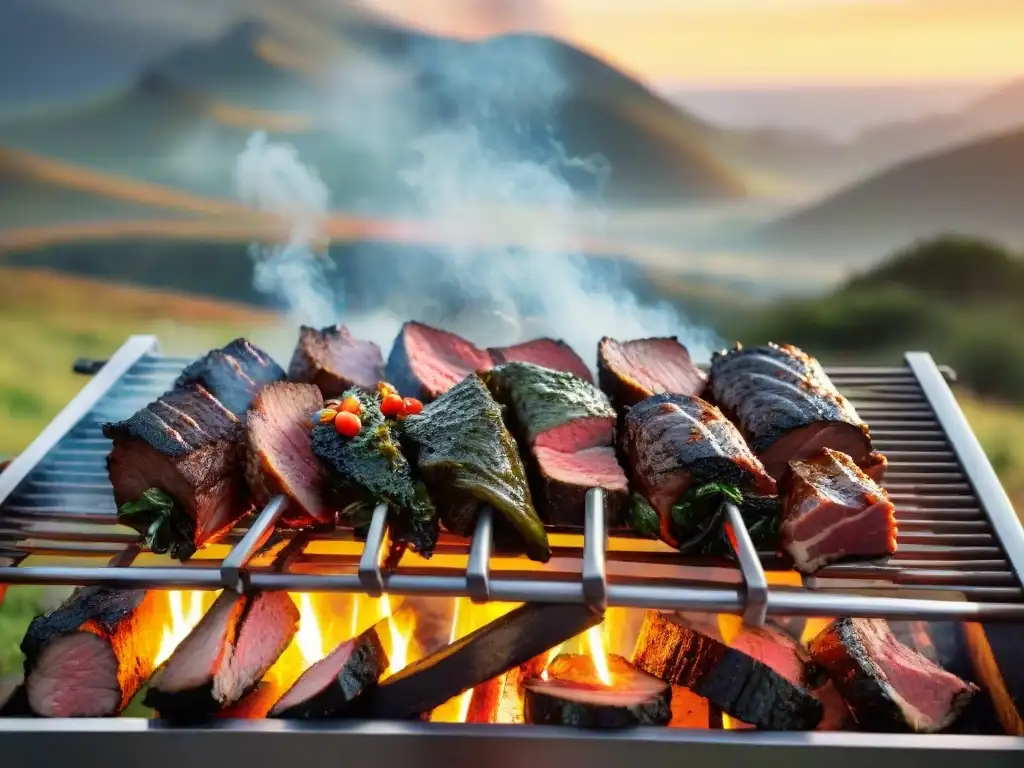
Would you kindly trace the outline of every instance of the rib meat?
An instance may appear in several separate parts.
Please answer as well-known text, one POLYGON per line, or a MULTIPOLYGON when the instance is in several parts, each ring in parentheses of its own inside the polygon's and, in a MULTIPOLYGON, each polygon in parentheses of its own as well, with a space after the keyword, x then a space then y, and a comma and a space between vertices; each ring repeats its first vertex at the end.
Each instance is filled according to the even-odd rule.
POLYGON ((887 493, 857 467, 849 456, 823 447, 817 454, 803 461, 792 461, 788 472, 782 480, 783 514, 780 531, 782 547, 792 557, 797 571, 812 573, 827 564, 845 557, 875 558, 893 555, 897 547, 897 531, 894 507, 887 493))
POLYGON ((712 359, 710 385, 715 402, 735 422, 770 474, 779 480, 789 461, 804 459, 827 447, 848 454, 859 465, 867 465, 872 448, 869 430, 850 403, 833 385, 817 361, 792 345, 768 345, 746 349, 739 346, 728 352, 716 353, 712 359))
POLYGON ((354 386, 371 393, 378 382, 384 378, 384 363, 380 347, 375 343, 356 339, 344 325, 336 325, 318 330, 307 326, 301 326, 299 340, 293 354, 288 371, 288 380, 316 385, 322 393, 324 398, 336 398, 354 386))
POLYGON ((173 385, 177 389, 197 384, 206 389, 240 419, 244 417, 254 397, 265 384, 285 379, 285 373, 270 356, 243 338, 238 338, 221 349, 214 350, 185 368, 173 385))

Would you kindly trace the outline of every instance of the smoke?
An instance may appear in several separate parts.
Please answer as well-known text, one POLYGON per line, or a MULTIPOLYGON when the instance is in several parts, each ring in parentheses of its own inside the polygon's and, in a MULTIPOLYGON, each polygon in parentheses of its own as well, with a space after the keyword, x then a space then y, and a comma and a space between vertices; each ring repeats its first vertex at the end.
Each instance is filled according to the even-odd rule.
MULTIPOLYGON (((324 325, 343 321, 355 334, 376 341, 386 353, 403 320, 422 320, 461 334, 481 346, 500 346, 544 335, 564 339, 593 365, 599 337, 678 336, 696 358, 706 358, 719 341, 711 331, 693 326, 671 306, 642 304, 614 269, 598 267, 583 255, 580 221, 593 218, 593 203, 612 171, 602 156, 570 157, 556 133, 556 119, 569 87, 546 39, 521 36, 470 44, 428 40, 392 59, 382 57, 373 63, 373 71, 393 70, 387 81, 405 84, 391 92, 380 91, 371 110, 338 110, 346 119, 332 123, 339 145, 360 147, 376 157, 401 158, 390 168, 404 199, 400 207, 393 199, 378 202, 380 210, 401 208, 426 218, 441 250, 423 258, 377 248, 358 259, 349 248, 335 248, 339 279, 329 282, 330 260, 313 249, 328 213, 328 192, 316 172, 304 165, 293 148, 267 141, 263 134, 255 135, 237 161, 236 180, 241 199, 291 221, 291 235, 283 246, 256 246, 256 287, 283 300, 293 322, 324 325), (380 146, 385 134, 401 142, 400 146, 380 146)), ((351 76, 341 74, 335 82, 353 84, 351 76)))

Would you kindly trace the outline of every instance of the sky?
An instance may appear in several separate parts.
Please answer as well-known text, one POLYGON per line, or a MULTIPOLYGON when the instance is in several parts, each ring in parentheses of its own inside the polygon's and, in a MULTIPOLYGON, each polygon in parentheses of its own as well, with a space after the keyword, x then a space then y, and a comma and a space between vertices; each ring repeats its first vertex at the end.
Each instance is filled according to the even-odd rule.
POLYGON ((520 30, 548 32, 586 48, 661 89, 763 88, 847 84, 887 85, 903 83, 1002 82, 1024 75, 1024 0, 0 0, 0 106, 28 104, 40 99, 59 102, 123 88, 170 51, 196 41, 215 38, 248 17, 270 18, 266 6, 277 7, 276 18, 300 18, 299 6, 333 14, 356 3, 432 32, 470 37, 520 30))

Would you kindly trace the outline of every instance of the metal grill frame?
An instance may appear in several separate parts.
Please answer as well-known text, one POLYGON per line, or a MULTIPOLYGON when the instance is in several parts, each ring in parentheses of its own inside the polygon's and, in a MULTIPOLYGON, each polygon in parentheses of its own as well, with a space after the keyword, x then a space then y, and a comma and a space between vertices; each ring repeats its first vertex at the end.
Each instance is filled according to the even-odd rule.
MULTIPOLYGON (((910 512, 908 542, 946 546, 951 558, 944 562, 934 550, 918 553, 920 560, 897 560, 895 565, 837 564, 805 579, 803 589, 771 585, 772 555, 755 551, 736 508, 725 509, 734 534, 738 568, 731 562, 695 563, 676 553, 641 553, 618 560, 609 553, 609 532, 604 528, 603 495, 597 488, 588 493, 582 547, 555 547, 556 557, 573 567, 554 573, 493 570, 491 515, 481 515, 467 552, 464 540, 443 539, 438 549, 468 556, 465 568, 432 573, 428 567, 382 571, 381 554, 386 538, 386 507, 377 507, 362 552, 339 573, 293 567, 313 539, 301 534, 266 564, 254 558, 283 510, 284 499, 273 499, 243 533, 240 527, 229 539, 234 545, 222 560, 194 560, 186 566, 150 567, 131 565, 140 552, 132 532, 121 534, 106 566, 16 566, 27 552, 3 543, 25 531, 4 531, 3 503, 121 380, 140 364, 180 370, 186 358, 161 358, 155 336, 132 336, 28 448, 0 476, 0 582, 14 584, 105 585, 162 588, 356 592, 470 598, 477 601, 588 603, 596 607, 617 606, 742 614, 748 624, 761 625, 768 616, 872 616, 892 619, 1017 620, 1024 618, 1024 531, 1002 486, 940 370, 927 352, 907 352, 905 368, 853 367, 826 369, 841 391, 863 387, 877 392, 853 403, 872 429, 879 447, 895 465, 909 458, 885 483, 898 507, 907 500, 933 504, 910 512), (900 492, 947 476, 964 481, 945 484, 950 492, 931 497, 900 492), (944 590, 967 599, 924 599, 929 590, 944 590), (865 594, 866 584, 880 590, 902 589, 903 596, 865 594), (638 569, 641 577, 607 573, 614 567, 638 569), (976 570, 958 569, 955 555, 976 570), (666 563, 683 577, 664 575, 666 563)), ((76 540, 72 534, 62 537, 69 553, 92 554, 110 549, 109 537, 100 541, 76 540)), ((148 391, 131 408, 143 406, 154 393, 148 391)), ((629 538, 616 531, 612 541, 629 538)))

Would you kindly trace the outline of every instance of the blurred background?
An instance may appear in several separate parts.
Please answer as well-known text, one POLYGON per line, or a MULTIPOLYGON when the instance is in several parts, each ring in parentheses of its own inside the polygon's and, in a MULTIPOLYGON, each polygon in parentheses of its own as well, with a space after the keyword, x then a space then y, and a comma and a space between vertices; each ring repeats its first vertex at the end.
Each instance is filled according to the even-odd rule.
MULTIPOLYGON (((106 357, 131 333, 157 333, 167 351, 198 353, 244 333, 287 360, 298 324, 343 322, 388 350, 402 319, 420 319, 461 331, 482 345, 541 335, 565 338, 592 364, 599 336, 679 335, 700 357, 733 340, 794 342, 826 362, 899 362, 904 349, 924 349, 959 372, 958 396, 1018 509, 1024 509, 1024 144, 1024 5, 1018 0, 284 0, 6 0, 0 6, 0 457, 21 451, 84 383, 70 371, 77 356, 106 357)), ((15 644, 46 593, 10 589, 0 624, 0 675, 18 662, 15 644)))

